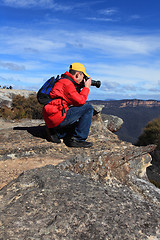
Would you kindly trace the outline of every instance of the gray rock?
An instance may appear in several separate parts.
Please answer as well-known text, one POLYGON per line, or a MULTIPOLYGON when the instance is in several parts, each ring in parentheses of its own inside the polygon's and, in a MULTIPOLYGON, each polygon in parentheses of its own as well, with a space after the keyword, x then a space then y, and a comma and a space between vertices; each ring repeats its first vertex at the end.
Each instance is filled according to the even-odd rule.
POLYGON ((94 108, 94 112, 93 114, 96 119, 100 122, 102 123, 103 122, 104 127, 112 132, 114 132, 118 131, 121 127, 123 123, 123 120, 120 118, 116 116, 111 115, 101 114, 102 109, 106 106, 102 105, 96 105, 92 104, 93 108, 94 108))
POLYGON ((152 159, 151 164, 153 164, 149 166, 146 170, 147 175, 150 181, 151 182, 156 186, 160 188, 160 151, 156 149, 157 150, 155 150, 151 153, 152 159))
POLYGON ((0 107, 4 105, 10 107, 11 107, 13 97, 16 95, 20 95, 25 97, 26 98, 30 96, 30 95, 34 95, 37 93, 33 91, 24 90, 20 90, 8 89, 0 89, 0 107))
POLYGON ((146 168, 147 175, 150 181, 151 182, 156 186, 159 188, 160 188, 160 165, 159 167, 153 164, 153 165, 150 166, 146 168))
MULTIPOLYGON (((80 175, 65 171, 61 171, 50 165, 42 168, 27 171, 22 174, 16 179, 3 188, 0 192, 0 239, 4 240, 8 239, 15 240, 43 239, 48 240, 59 240, 63 239, 68 240, 83 240, 94 239, 117 240, 121 239, 126 240, 143 240, 152 239, 156 240, 160 239, 160 207, 127 187, 116 182, 112 185, 108 185, 100 184, 80 175)), ((157 198, 160 195, 157 189, 157 198)), ((144 182, 140 184, 144 186, 144 182)))
POLYGON ((117 240, 121 239, 126 240, 156 240, 160 239, 160 190, 146 180, 146 168, 149 166, 152 159, 150 153, 155 149, 156 145, 151 145, 144 147, 136 147, 129 143, 120 141, 117 136, 107 129, 106 129, 99 112, 93 119, 89 137, 89 141, 93 141, 93 147, 88 149, 70 148, 66 147, 64 143, 58 144, 54 144, 46 141, 44 127, 40 122, 30 121, 15 122, 12 129, 10 125, 5 129, 0 129, 1 148, 0 159, 6 166, 8 160, 13 162, 17 159, 21 159, 22 166, 26 157, 30 162, 36 159, 45 159, 51 158, 51 164, 58 158, 63 162, 55 167, 50 165, 23 172, 18 178, 12 181, 0 190, 0 240, 17 240, 42 239, 47 240, 51 239, 58 240, 77 240, 94 239, 117 240))
POLYGON ((104 122, 105 127, 112 132, 114 132, 118 131, 121 127, 123 123, 123 120, 120 118, 116 116, 112 115, 110 115, 102 114, 102 119, 104 122))
POLYGON ((99 105, 91 104, 93 107, 96 113, 101 113, 102 109, 106 106, 104 105, 99 105))

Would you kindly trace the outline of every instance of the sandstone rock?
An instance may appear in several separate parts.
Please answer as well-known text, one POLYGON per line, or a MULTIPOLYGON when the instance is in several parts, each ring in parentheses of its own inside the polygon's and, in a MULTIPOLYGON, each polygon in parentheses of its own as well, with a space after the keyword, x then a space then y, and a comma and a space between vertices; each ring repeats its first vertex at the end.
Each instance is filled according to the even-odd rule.
POLYGON ((95 101, 90 101, 93 102, 100 103, 106 105, 104 106, 108 108, 113 107, 123 108, 128 107, 146 107, 150 108, 151 107, 155 107, 160 106, 160 101, 154 100, 148 100, 132 99, 125 99, 123 100, 118 100, 102 101, 99 100, 95 101))
POLYGON ((45 126, 42 120, 38 122, 42 124, 39 127, 36 120, 36 126, 32 125, 35 121, 31 120, 30 123, 24 121, 27 126, 17 127, 13 129, 1 130, 0 137, 1 142, 0 145, 1 149, 0 156, 0 160, 9 160, 19 158, 37 158, 40 156, 45 158, 52 158, 53 155, 57 159, 66 161, 58 166, 62 169, 68 169, 76 173, 80 173, 88 176, 96 180, 100 180, 102 182, 111 182, 116 179, 122 182, 128 182, 134 174, 139 177, 146 177, 146 168, 150 165, 151 157, 148 153, 153 151, 156 147, 152 145, 145 147, 136 147, 129 143, 120 141, 117 136, 109 131, 105 126, 99 114, 97 119, 93 119, 89 137, 89 140, 93 142, 94 146, 90 149, 68 148, 62 143, 57 145, 49 142, 46 140, 45 131, 45 126))
POLYGON ((114 132, 118 131, 121 127, 123 123, 123 120, 120 118, 116 116, 104 114, 102 114, 102 118, 104 122, 105 127, 112 132, 114 132))
POLYGON ((160 188, 160 151, 158 150, 156 150, 152 152, 151 157, 152 155, 152 159, 151 163, 152 165, 147 168, 147 175, 149 179, 153 184, 159 188, 160 188))
MULTIPOLYGON (((65 171, 61 171, 50 165, 43 168, 35 169, 25 172, 16 179, 10 183, 0 191, 0 239, 15 239, 19 240, 24 239, 51 239, 58 240, 63 239, 68 240, 72 239, 79 240, 98 239, 117 240, 121 239, 126 240, 132 240, 136 239, 140 240, 155 239, 160 239, 160 212, 159 206, 149 201, 125 186, 115 182, 112 186, 105 184, 100 184, 80 175, 65 171)), ((156 193, 159 197, 159 192, 156 193)), ((144 182, 141 184, 144 186, 144 182)))
POLYGON ((95 114, 100 113, 105 106, 106 105, 100 105, 92 104, 91 102, 91 104, 93 107, 95 111, 95 114))
POLYGON ((0 107, 4 105, 10 107, 11 107, 13 97, 16 95, 20 95, 25 97, 26 98, 30 96, 30 95, 34 95, 37 93, 33 91, 24 90, 20 90, 8 89, 0 89, 0 107))
POLYGON ((54 144, 46 140, 45 131, 45 126, 43 121, 26 120, 18 123, 14 122, 12 127, 0 130, 0 161, 7 166, 7 162, 13 162, 19 159, 23 165, 26 160, 31 163, 36 159, 48 164, 47 160, 50 159, 50 165, 23 172, 16 180, 16 175, 12 178, 13 180, 0 190, 0 239, 4 240, 9 239, 63 239, 67 240, 74 239, 104 239, 109 240, 116 239, 131 240, 160 239, 160 190, 148 181, 146 174, 146 169, 152 160, 150 153, 154 150, 156 146, 152 145, 144 147, 135 147, 131 143, 120 141, 117 136, 107 129, 102 119, 100 114, 94 115, 88 141, 93 141, 93 147, 88 149, 72 148, 66 147, 64 143, 58 144, 54 144), (53 165, 55 159, 61 161, 55 168, 53 165))
POLYGON ((111 148, 101 151, 101 149, 97 150, 97 152, 86 154, 80 150, 78 154, 74 155, 73 157, 68 160, 57 165, 58 168, 62 170, 67 170, 87 176, 93 179, 104 183, 104 182, 108 183, 113 182, 114 179, 118 180, 122 183, 128 184, 129 185, 132 181, 132 176, 142 177, 146 177, 146 168, 149 166, 152 159, 148 152, 154 150, 155 146, 151 145, 146 147, 136 148, 132 146, 128 146, 127 149, 123 144, 119 147, 115 148, 111 149, 111 148))
POLYGON ((69 157, 67 161, 60 163, 57 167, 64 170, 67 170, 82 174, 96 180, 103 182, 110 182, 115 179, 121 182, 125 183, 129 183, 134 175, 141 177, 146 177, 146 169, 150 164, 152 160, 151 155, 147 154, 153 151, 156 147, 155 145, 151 145, 144 147, 136 147, 129 143, 120 141, 116 135, 112 133, 107 129, 103 123, 102 119, 100 119, 100 115, 98 115, 98 119, 93 119, 91 128, 90 133, 90 138, 94 143, 94 147, 88 150, 78 149, 79 151, 73 150, 75 154, 69 157))
POLYGON ((98 121, 99 119, 99 122, 101 118, 106 129, 110 130, 111 132, 115 132, 119 130, 121 127, 123 123, 123 120, 120 118, 116 116, 104 114, 101 114, 101 112, 105 106, 106 105, 96 105, 91 103, 92 107, 93 105, 94 111, 94 116, 95 114, 98 121))

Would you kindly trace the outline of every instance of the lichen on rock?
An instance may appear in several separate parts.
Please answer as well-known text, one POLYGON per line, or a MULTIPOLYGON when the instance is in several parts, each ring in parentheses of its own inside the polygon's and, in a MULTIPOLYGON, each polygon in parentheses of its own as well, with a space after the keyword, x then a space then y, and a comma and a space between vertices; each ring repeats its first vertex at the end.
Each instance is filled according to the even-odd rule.
POLYGON ((16 177, 0 190, 0 239, 53 239, 58 240, 63 239, 67 240, 74 239, 78 240, 93 239, 120 240, 118 239, 131 240, 160 239, 160 190, 148 181, 145 169, 149 166, 152 159, 150 153, 155 149, 156 145, 151 145, 144 147, 137 147, 127 142, 120 141, 116 135, 106 128, 100 113, 98 113, 93 118, 92 124, 89 136, 89 141, 93 141, 94 145, 90 149, 74 148, 68 148, 63 142, 57 145, 47 141, 45 137, 45 127, 43 121, 36 122, 32 120, 14 123, 14 127, 0 130, 1 147, 0 160, 4 164, 10 163, 19 160, 23 166, 27 158, 28 165, 37 160, 37 168, 30 167, 26 168, 16 179, 16 177), (53 165, 55 158, 58 164, 53 165))

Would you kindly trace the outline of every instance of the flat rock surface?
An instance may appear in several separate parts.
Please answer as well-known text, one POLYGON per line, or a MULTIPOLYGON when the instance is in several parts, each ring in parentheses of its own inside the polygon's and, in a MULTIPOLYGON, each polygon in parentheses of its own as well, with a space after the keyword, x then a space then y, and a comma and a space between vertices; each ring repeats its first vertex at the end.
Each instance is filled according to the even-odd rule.
POLYGON ((18 121, 5 121, 0 118, 0 189, 13 179, 17 177, 21 173, 26 170, 47 165, 47 164, 51 164, 55 165, 65 160, 65 156, 62 151, 60 145, 55 144, 48 142, 45 138, 45 131, 44 122, 41 120, 29 120, 25 119, 18 121))
POLYGON ((61 144, 57 144, 49 142, 46 139, 45 126, 43 120, 30 120, 24 119, 20 121, 3 121, 1 118, 0 141, 0 180, 1 178, 0 186, 2 187, 7 183, 18 176, 23 170, 27 170, 36 167, 41 167, 50 164, 56 165, 67 160, 73 162, 69 166, 74 162, 76 163, 75 159, 78 159, 79 164, 82 161, 87 163, 87 168, 82 169, 73 167, 73 171, 78 172, 85 175, 87 169, 87 173, 90 172, 90 178, 106 180, 111 175, 115 177, 120 177, 121 182, 123 177, 126 182, 126 177, 131 172, 137 175, 144 175, 144 171, 149 164, 150 166, 151 156, 147 153, 152 151, 152 147, 136 147, 129 143, 120 141, 117 136, 104 127, 102 122, 98 119, 93 120, 88 140, 93 142, 93 147, 89 149, 77 148, 68 148, 62 141, 61 144))
POLYGON ((63 142, 56 144, 47 141, 46 139, 44 122, 39 120, 27 120, 17 121, 19 122, 12 121, 8 122, 1 120, 0 139, 0 171, 1 187, 4 187, 0 191, 0 240, 18 240, 41 239, 47 240, 51 239, 64 240, 86 240, 90 239, 99 240, 117 240, 121 239, 126 240, 160 240, 160 190, 148 181, 145 174, 146 167, 150 164, 151 158, 150 153, 156 146, 136 147, 129 143, 120 141, 117 136, 105 128, 101 119, 93 119, 88 141, 93 141, 93 147, 88 149, 78 148, 68 148, 63 142))
MULTIPOLYGON (((74 159, 76 157, 80 156, 85 159, 90 159, 96 162, 104 159, 108 157, 113 161, 113 157, 117 163, 121 165, 120 160, 123 164, 130 161, 127 159, 122 159, 128 156, 132 157, 135 153, 136 156, 140 155, 140 157, 148 153, 147 152, 138 150, 142 148, 135 148, 132 144, 120 141, 117 136, 108 130, 103 128, 102 122, 98 121, 93 121, 92 126, 88 140, 94 143, 93 147, 89 149, 72 148, 68 148, 62 141, 61 144, 57 144, 46 141, 45 126, 43 120, 30 120, 24 119, 20 121, 5 121, 1 119, 0 140, 0 187, 2 187, 7 183, 18 176, 22 171, 30 169, 36 167, 41 167, 46 165, 51 164, 55 165, 66 160, 74 159)), ((147 161, 143 160, 142 163, 146 163, 147 167, 151 159, 148 154, 147 158, 146 156, 147 161)), ((141 167, 137 164, 142 162, 138 160, 136 166, 141 167)), ((125 170, 130 169, 126 165, 125 170)))
POLYGON ((126 240, 139 240, 152 239, 156 240, 160 239, 160 211, 159 207, 145 200, 125 186, 119 184, 109 185, 105 185, 91 180, 78 174, 60 170, 51 165, 38 169, 30 170, 21 175, 14 181, 10 183, 0 191, 0 239, 4 240, 9 239, 23 240, 34 239, 52 239, 57 240, 61 239, 70 240, 83 240, 94 239, 117 240, 121 239, 126 240))

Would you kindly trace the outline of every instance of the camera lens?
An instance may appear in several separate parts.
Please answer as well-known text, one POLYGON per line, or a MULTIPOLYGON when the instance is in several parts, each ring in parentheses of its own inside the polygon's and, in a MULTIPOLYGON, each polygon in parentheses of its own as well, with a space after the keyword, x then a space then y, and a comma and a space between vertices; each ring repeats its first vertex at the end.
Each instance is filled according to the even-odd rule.
POLYGON ((91 86, 96 86, 98 89, 101 85, 101 81, 99 81, 91 80, 91 86))

